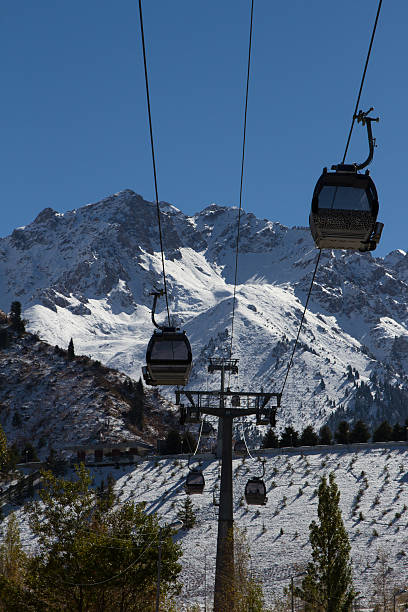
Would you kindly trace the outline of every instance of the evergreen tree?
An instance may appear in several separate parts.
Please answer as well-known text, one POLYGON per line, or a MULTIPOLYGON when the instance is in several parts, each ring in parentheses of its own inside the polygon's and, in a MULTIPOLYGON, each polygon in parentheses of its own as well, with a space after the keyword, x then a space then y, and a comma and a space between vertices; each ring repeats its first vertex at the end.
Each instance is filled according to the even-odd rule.
POLYGON ((392 428, 387 421, 383 421, 375 431, 374 430, 373 437, 373 442, 387 442, 391 440, 392 440, 392 436, 393 432, 392 428))
POLYGON ((10 457, 8 448, 7 443, 7 439, 3 429, 0 424, 0 472, 7 472, 10 467, 10 457))
POLYGON ((131 395, 129 417, 130 422, 134 425, 141 431, 143 431, 144 425, 144 420, 145 398, 144 390, 142 382, 139 377, 139 381, 134 385, 130 384, 131 388, 133 389, 133 393, 131 395))
POLYGON ((337 443, 340 444, 349 444, 350 442, 350 432, 349 425, 347 421, 341 421, 339 424, 337 429, 335 433, 335 438, 337 443))
POLYGON ((266 433, 262 440, 262 444, 261 447, 264 448, 278 448, 279 446, 279 441, 277 436, 272 428, 269 428, 266 433))
POLYGON ((406 426, 395 423, 393 428, 391 440, 394 441, 406 441, 407 437, 407 430, 406 426))
POLYGON ((281 435, 280 444, 281 447, 287 447, 291 446, 295 447, 299 445, 299 435, 297 431, 291 426, 287 426, 281 435))
POLYGON ((354 424, 353 428, 350 433, 350 443, 367 443, 370 438, 370 433, 366 424, 361 419, 354 424))
POLYGON ((303 431, 300 438, 300 445, 303 446, 314 446, 318 444, 319 440, 319 439, 316 433, 311 425, 308 425, 303 431))
POLYGON ((21 317, 21 303, 18 301, 13 301, 11 305, 10 314, 10 319, 12 327, 18 334, 22 334, 25 330, 25 325, 24 321, 21 317))
POLYGON ((75 357, 75 355, 73 339, 71 338, 69 343, 68 346, 67 355, 68 359, 72 361, 75 357))
POLYGON ((196 518, 194 510, 193 504, 189 496, 186 496, 182 506, 177 515, 178 519, 183 522, 183 527, 186 531, 190 529, 196 524, 196 518))
POLYGON ((351 562, 349 553, 351 548, 346 530, 343 523, 341 512, 339 507, 340 493, 335 482, 334 472, 329 477, 329 484, 324 476, 320 484, 318 494, 319 498, 318 513, 319 522, 312 521, 310 525, 310 541, 312 548, 312 560, 307 567, 307 573, 302 582, 302 587, 296 591, 305 603, 305 611, 310 612, 351 612, 355 593, 353 587, 351 562))
POLYGON ((89 473, 82 464, 76 468, 77 479, 72 481, 57 478, 50 472, 43 472, 43 487, 40 492, 41 502, 33 502, 28 507, 30 527, 37 538, 39 552, 30 562, 30 589, 39 605, 34 611, 67 610, 78 612, 101 610, 121 610, 125 612, 136 612, 153 609, 156 595, 157 567, 157 545, 160 531, 161 543, 161 582, 163 598, 178 590, 177 577, 181 570, 178 560, 182 549, 172 541, 172 531, 167 526, 160 529, 157 514, 146 514, 145 505, 126 502, 117 505, 117 499, 101 501, 96 492, 90 488, 91 480, 89 473))
POLYGON ((331 445, 332 443, 332 434, 331 430, 328 425, 323 425, 325 426, 322 426, 319 432, 319 444, 322 445, 331 445))

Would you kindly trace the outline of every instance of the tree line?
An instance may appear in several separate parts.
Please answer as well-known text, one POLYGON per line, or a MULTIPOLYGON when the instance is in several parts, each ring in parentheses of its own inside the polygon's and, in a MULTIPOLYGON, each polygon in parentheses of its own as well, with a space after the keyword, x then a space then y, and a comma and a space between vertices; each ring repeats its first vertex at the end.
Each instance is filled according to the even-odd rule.
POLYGON ((385 420, 375 429, 371 433, 368 426, 363 420, 359 420, 352 425, 344 420, 339 423, 334 433, 328 425, 323 425, 317 433, 310 424, 301 433, 297 431, 291 426, 287 426, 278 438, 273 428, 269 428, 262 441, 262 448, 268 448, 289 447, 340 444, 366 443, 370 441, 377 442, 406 441, 408 428, 408 418, 403 425, 396 423, 392 426, 385 420))

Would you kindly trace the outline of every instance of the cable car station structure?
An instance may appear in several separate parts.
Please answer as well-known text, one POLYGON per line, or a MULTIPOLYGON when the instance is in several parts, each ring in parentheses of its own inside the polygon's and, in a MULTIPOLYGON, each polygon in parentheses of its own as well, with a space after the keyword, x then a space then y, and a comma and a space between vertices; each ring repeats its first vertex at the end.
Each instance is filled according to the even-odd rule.
MULTIPOLYGON (((232 447, 233 419, 245 416, 256 416, 257 424, 274 424, 277 410, 280 406, 281 394, 273 392, 238 392, 225 389, 225 373, 238 374, 238 359, 211 358, 208 368, 209 373, 221 372, 221 383, 219 391, 185 390, 176 390, 176 404, 180 406, 181 421, 198 423, 203 415, 210 415, 219 418, 217 455, 221 460, 221 477, 218 524, 216 567, 214 597, 214 612, 225 612, 233 609, 234 553, 233 530, 233 494, 232 447), (181 402, 182 397, 187 399, 188 406, 181 402), (269 406, 270 400, 274 400, 274 406, 269 406)), ((266 502, 266 488, 261 478, 255 477, 249 480, 245 489, 245 495, 248 502, 263 506, 266 502)), ((189 492, 189 476, 194 487, 204 487, 204 478, 200 481, 198 471, 193 469, 187 477, 186 488, 189 492)), ((191 493, 202 492, 202 490, 192 489, 191 493)))

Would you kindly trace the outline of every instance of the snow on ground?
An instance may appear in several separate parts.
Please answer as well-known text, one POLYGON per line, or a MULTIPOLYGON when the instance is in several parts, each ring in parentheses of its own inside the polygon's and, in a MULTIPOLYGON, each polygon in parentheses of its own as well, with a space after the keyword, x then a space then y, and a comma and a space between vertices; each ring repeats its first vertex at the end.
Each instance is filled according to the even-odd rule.
MULTIPOLYGON (((341 510, 352 548, 353 567, 355 586, 363 596, 359 601, 360 609, 372 610, 373 581, 379 569, 378 552, 382 550, 389 554, 389 565, 393 568, 389 578, 391 585, 399 588, 407 586, 408 556, 406 552, 408 541, 408 503, 407 444, 396 443, 387 445, 362 445, 351 447, 331 447, 259 451, 259 457, 266 459, 264 479, 267 487, 268 502, 266 506, 248 506, 243 498, 245 483, 250 476, 263 474, 259 459, 237 458, 233 460, 235 524, 245 530, 251 548, 253 573, 262 583, 267 602, 271 603, 274 593, 279 594, 302 569, 310 558, 311 550, 308 539, 310 521, 317 518, 317 488, 321 477, 334 471, 341 494, 341 510)), ((176 536, 183 548, 183 591, 179 601, 186 603, 199 603, 204 610, 204 597, 207 596, 207 605, 211 604, 214 578, 218 508, 213 502, 219 498, 220 469, 218 460, 207 454, 196 458, 201 462, 205 478, 204 494, 192 496, 198 524, 189 531, 182 531, 176 536)), ((186 457, 144 458, 135 466, 95 467, 91 469, 96 485, 111 472, 114 477, 121 501, 146 501, 146 512, 158 512, 165 524, 177 519, 177 512, 186 496, 184 485, 188 470, 186 457)), ((24 542, 29 546, 33 545, 24 517, 21 516, 24 542)))

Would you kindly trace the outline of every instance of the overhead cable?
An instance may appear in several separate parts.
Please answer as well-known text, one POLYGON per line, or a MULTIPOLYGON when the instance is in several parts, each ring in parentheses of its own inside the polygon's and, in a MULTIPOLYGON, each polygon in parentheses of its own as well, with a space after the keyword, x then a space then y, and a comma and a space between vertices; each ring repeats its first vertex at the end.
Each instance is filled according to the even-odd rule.
POLYGON ((170 318, 170 314, 168 300, 167 286, 164 257, 164 251, 162 233, 160 208, 158 192, 157 177, 154 144, 152 122, 150 99, 148 75, 146 53, 142 11, 142 0, 139 0, 139 4, 140 26, 143 54, 145 81, 146 93, 148 116, 150 136, 151 149, 153 169, 154 184, 155 188, 156 206, 160 244, 163 279, 168 321, 169 326, 171 325, 170 318))
MULTIPOLYGON (((359 90, 348 137, 342 162, 344 164, 350 142, 353 129, 364 84, 373 44, 378 22, 382 4, 382 0, 379 0, 377 11, 369 46, 359 90)), ((321 248, 319 252, 312 278, 304 310, 301 319, 296 339, 289 362, 281 392, 283 394, 291 366, 292 366, 293 360, 303 323, 316 275, 321 255, 321 248)))
POLYGON ((240 234, 240 226, 242 210, 242 203, 243 181, 245 157, 246 136, 247 114, 249 87, 251 58, 252 40, 253 22, 254 0, 251 0, 251 7, 249 40, 247 71, 244 115, 243 134, 242 148, 241 169, 240 181, 239 204, 235 257, 234 287, 233 294, 232 316, 231 325, 231 331, 230 352, 229 359, 232 358, 233 345, 234 325, 236 298, 237 277, 238 267, 238 257, 240 234))
POLYGON ((360 86, 354 111, 346 145, 345 150, 343 157, 342 163, 344 164, 347 153, 353 130, 363 88, 365 80, 367 70, 372 48, 382 4, 382 0, 379 0, 377 12, 373 28, 368 51, 362 77, 360 86))

